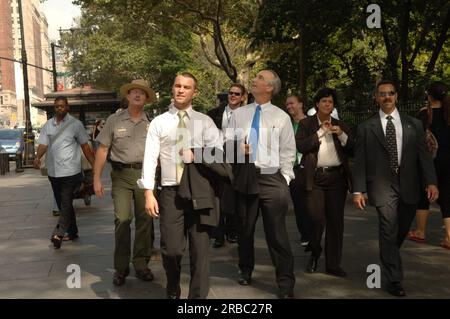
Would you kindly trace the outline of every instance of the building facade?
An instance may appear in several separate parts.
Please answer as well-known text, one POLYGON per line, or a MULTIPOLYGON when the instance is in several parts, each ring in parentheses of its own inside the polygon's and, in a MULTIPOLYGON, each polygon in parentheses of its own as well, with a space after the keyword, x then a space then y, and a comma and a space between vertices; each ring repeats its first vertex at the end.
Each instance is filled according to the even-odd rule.
MULTIPOLYGON (((51 73, 47 71, 31 66, 32 65, 51 69, 51 63, 50 44, 48 38, 48 24, 45 16, 40 10, 40 0, 22 0, 22 7, 25 42, 28 64, 28 80, 30 103, 44 101, 44 94, 51 92, 53 87, 51 73)), ((22 68, 21 64, 0 59, 1 65, 0 96, 10 104, 0 104, 0 122, 3 114, 8 114, 9 120, 5 126, 11 127, 16 126, 23 127, 25 123, 25 116, 22 68)), ((22 51, 19 8, 17 0, 0 0, 0 56, 6 55, 10 58, 21 61, 22 57, 22 51)), ((33 127, 40 127, 45 123, 46 113, 30 106, 31 120, 33 127)))

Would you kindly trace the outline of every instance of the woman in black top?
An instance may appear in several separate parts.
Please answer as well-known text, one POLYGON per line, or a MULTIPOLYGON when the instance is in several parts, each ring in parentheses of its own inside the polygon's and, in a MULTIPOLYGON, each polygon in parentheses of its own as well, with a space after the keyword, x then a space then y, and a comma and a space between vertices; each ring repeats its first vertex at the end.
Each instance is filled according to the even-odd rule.
MULTIPOLYGON (((438 150, 434 162, 438 180, 439 196, 438 203, 440 206, 445 227, 445 236, 441 244, 443 248, 450 249, 450 95, 448 89, 444 83, 440 82, 434 82, 427 88, 427 95, 428 101, 432 109, 432 120, 430 128, 438 143, 438 150)), ((427 220, 429 213, 429 202, 424 191, 416 214, 417 226, 417 230, 409 232, 408 239, 419 242, 425 242, 426 237, 425 235, 427 220)), ((426 129, 428 126, 428 113, 426 107, 420 110, 419 116, 423 123, 426 129)))

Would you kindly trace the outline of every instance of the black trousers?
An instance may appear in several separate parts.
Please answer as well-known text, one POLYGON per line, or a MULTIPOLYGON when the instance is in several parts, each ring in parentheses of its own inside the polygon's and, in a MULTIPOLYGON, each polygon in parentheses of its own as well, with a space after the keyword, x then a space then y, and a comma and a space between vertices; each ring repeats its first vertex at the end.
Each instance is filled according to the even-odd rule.
POLYGON ((255 261, 254 242, 254 235, 256 222, 258 217, 259 209, 261 209, 265 234, 270 255, 276 271, 276 281, 281 292, 292 292, 295 284, 295 278, 293 270, 293 257, 286 228, 285 219, 288 208, 288 203, 290 194, 289 189, 283 176, 279 172, 275 174, 258 174, 259 195, 245 195, 240 193, 238 198, 239 214, 242 218, 238 244, 239 263, 239 267, 242 273, 251 274, 254 268, 255 261))
POLYGON ((400 283, 403 279, 403 268, 399 250, 409 230, 415 215, 417 205, 405 204, 400 197, 399 183, 397 178, 393 178, 389 196, 386 200, 386 205, 376 207, 379 219, 379 244, 383 278, 389 283, 400 283))
POLYGON ((73 206, 74 191, 81 181, 82 179, 82 174, 80 173, 72 176, 62 177, 54 177, 48 176, 60 213, 57 225, 53 231, 52 236, 56 235, 62 237, 67 233, 71 235, 77 234, 78 230, 75 213, 73 206))
POLYGON ((301 236, 301 241, 309 241, 311 236, 311 224, 309 214, 307 213, 306 196, 306 192, 302 186, 300 182, 299 171, 298 167, 294 167, 295 179, 291 181, 289 186, 294 208, 295 215, 297 228, 301 236))
POLYGON ((348 185, 346 176, 342 167, 340 170, 325 172, 316 171, 314 175, 314 180, 313 189, 307 192, 306 198, 307 204, 307 209, 311 222, 311 232, 310 245, 313 257, 319 258, 322 251, 321 242, 323 233, 326 227, 325 242, 325 256, 327 269, 336 269, 340 266, 342 255, 344 220, 344 209, 348 185))
POLYGON ((212 233, 212 237, 220 240, 224 240, 226 235, 237 235, 239 231, 239 218, 237 210, 237 198, 238 194, 231 185, 224 183, 223 188, 220 199, 220 216, 219 225, 213 229, 212 233))
POLYGON ((199 298, 205 299, 209 291, 209 250, 210 230, 209 226, 201 225, 199 215, 193 211, 192 204, 181 199, 177 194, 177 187, 163 187, 159 196, 160 217, 161 251, 164 268, 166 272, 167 282, 167 294, 180 294, 180 282, 181 262, 187 243, 189 244, 190 264, 190 275, 191 275, 188 299, 199 298))

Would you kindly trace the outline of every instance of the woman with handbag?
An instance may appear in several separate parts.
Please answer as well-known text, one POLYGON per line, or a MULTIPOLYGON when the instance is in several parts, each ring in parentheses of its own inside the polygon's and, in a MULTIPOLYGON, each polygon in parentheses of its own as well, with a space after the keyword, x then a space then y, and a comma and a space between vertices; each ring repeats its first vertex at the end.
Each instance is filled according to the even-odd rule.
MULTIPOLYGON (((427 144, 433 157, 438 180, 438 186, 440 194, 439 198, 437 202, 440 206, 445 228, 445 236, 441 244, 442 248, 450 249, 450 95, 448 91, 448 87, 442 82, 433 82, 428 88, 426 92, 429 105, 421 109, 419 116, 422 121, 427 132, 427 144)), ((408 239, 422 243, 426 243, 426 226, 429 213, 429 202, 424 191, 416 213, 417 230, 408 233, 408 239)))

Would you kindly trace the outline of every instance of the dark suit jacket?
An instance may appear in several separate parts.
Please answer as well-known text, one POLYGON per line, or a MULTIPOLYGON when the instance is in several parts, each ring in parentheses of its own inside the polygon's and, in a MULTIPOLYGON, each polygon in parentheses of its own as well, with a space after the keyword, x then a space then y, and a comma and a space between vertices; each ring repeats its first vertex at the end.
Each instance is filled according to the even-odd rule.
MULTIPOLYGON (((389 155, 380 117, 378 113, 359 125, 358 128, 355 149, 354 164, 352 172, 353 178, 353 192, 368 192, 369 203, 375 206, 381 206, 385 204, 390 193, 392 176, 389 164, 389 155)), ((402 149, 400 168, 400 196, 403 201, 408 204, 417 204, 420 198, 419 193, 424 190, 425 185, 421 185, 420 172, 423 176, 423 180, 426 185, 436 185, 436 176, 431 156, 426 147, 424 131, 420 121, 410 116, 404 114, 400 114, 403 132, 402 149)))
POLYGON ((225 109, 225 106, 219 106, 208 111, 207 114, 210 118, 211 117, 215 124, 219 130, 222 130, 222 125, 223 113, 225 109))
MULTIPOLYGON (((233 188, 237 191, 244 194, 259 194, 259 189, 256 176, 256 168, 254 163, 249 163, 248 156, 245 156, 245 163, 238 163, 237 158, 237 153, 240 149, 238 148, 242 141, 231 141, 226 145, 224 146, 225 150, 230 147, 234 148, 233 170, 234 180, 233 184, 233 188)), ((215 108, 208 111, 207 115, 211 117, 214 122, 219 129, 222 130, 222 123, 223 115, 226 106, 220 106, 215 108)))
MULTIPOLYGON (((312 190, 314 179, 314 171, 317 166, 318 154, 320 143, 317 133, 320 127, 317 116, 312 116, 300 121, 296 136, 296 145, 298 150, 302 155, 299 172, 300 184, 306 190, 312 190)), ((354 139, 351 130, 343 121, 331 118, 332 125, 339 125, 348 137, 346 145, 343 147, 336 134, 333 134, 333 140, 338 156, 341 161, 348 179, 350 181, 351 176, 348 161, 348 157, 352 155, 354 144, 354 139)))
POLYGON ((178 191, 178 195, 183 199, 192 202, 193 210, 200 215, 200 224, 216 227, 219 222, 220 211, 219 194, 219 184, 224 181, 230 184, 233 178, 231 166, 227 163, 203 163, 197 158, 194 163, 188 164, 184 167, 183 173, 178 191))

